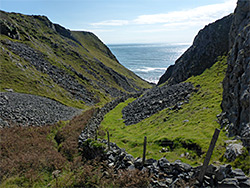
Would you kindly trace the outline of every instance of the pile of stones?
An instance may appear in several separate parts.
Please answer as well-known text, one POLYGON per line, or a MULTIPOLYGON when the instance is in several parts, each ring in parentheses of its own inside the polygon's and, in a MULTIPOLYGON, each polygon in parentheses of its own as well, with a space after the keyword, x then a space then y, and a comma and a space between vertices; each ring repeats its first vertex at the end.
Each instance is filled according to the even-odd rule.
MULTIPOLYGON (((102 155, 102 159, 106 161, 109 166, 114 168, 117 170, 121 169, 125 169, 131 171, 137 169, 143 172, 148 172, 151 177, 151 181, 149 187, 189 187, 219 187, 223 188, 227 187, 238 188, 250 187, 250 179, 244 173, 241 169, 232 169, 231 165, 221 165, 219 166, 209 165, 206 171, 203 182, 201 184, 197 179, 201 169, 201 166, 193 167, 188 164, 184 163, 177 159, 175 162, 170 162, 164 157, 158 160, 152 159, 146 159, 143 165, 141 158, 134 158, 131 154, 126 153, 125 149, 121 149, 114 143, 110 143, 110 148, 106 147, 105 151, 102 155)), ((107 140, 102 140, 98 139, 97 141, 107 146, 108 144, 107 140)))
POLYGON ((0 92, 0 127, 8 127, 12 125, 29 126, 39 126, 51 124, 58 122, 60 120, 67 120, 71 119, 76 115, 80 114, 82 110, 80 109, 69 107, 62 104, 54 100, 48 99, 48 98, 35 95, 26 94, 22 93, 8 92, 0 92))
POLYGON ((170 86, 155 87, 147 92, 141 97, 129 104, 122 110, 123 116, 124 121, 126 125, 136 124, 137 123, 144 119, 149 117, 154 114, 166 108, 170 108, 172 110, 177 110, 181 109, 183 104, 188 102, 191 93, 195 91, 198 91, 198 89, 194 87, 191 83, 179 83, 181 84, 177 84, 170 86))

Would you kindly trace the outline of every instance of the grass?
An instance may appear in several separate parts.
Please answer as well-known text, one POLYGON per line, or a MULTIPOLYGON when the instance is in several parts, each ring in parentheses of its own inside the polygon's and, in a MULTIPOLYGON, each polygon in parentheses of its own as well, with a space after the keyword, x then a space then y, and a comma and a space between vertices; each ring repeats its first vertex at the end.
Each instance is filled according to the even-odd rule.
MULTIPOLYGON (((193 165, 197 165, 203 162, 204 154, 208 148, 211 139, 215 129, 220 127, 215 116, 221 112, 220 106, 222 99, 222 81, 225 75, 226 65, 226 57, 220 57, 218 62, 208 69, 201 75, 189 78, 186 82, 191 82, 195 86, 200 85, 200 89, 197 93, 193 93, 188 104, 184 104, 181 110, 175 111, 167 109, 163 110, 144 120, 134 125, 127 126, 123 123, 122 114, 122 110, 126 105, 135 99, 129 99, 123 103, 119 104, 118 106, 105 116, 101 126, 101 130, 109 130, 111 137, 111 141, 117 143, 120 147, 124 148, 135 157, 142 157, 143 140, 146 135, 148 141, 146 157, 159 159, 164 156, 171 161, 178 159, 193 165), (165 146, 171 151, 163 153, 159 152, 164 147, 160 145, 164 140, 168 140, 172 142, 174 146, 165 146), (200 157, 196 148, 201 149, 202 154, 200 157), (179 157, 185 153, 190 153, 185 157, 179 157)), ((211 161, 214 162, 219 161, 220 156, 225 152, 224 142, 227 138, 224 130, 222 130, 216 145, 211 161)))
POLYGON ((108 87, 113 88, 126 92, 123 87, 116 83, 114 78, 103 69, 96 61, 97 59, 107 66, 111 68, 128 79, 132 87, 138 90, 139 87, 144 88, 150 88, 151 86, 133 73, 121 65, 114 57, 107 48, 94 34, 86 32, 71 32, 72 36, 76 38, 79 42, 62 36, 52 29, 52 24, 45 16, 28 16, 20 14, 1 12, 0 21, 8 22, 14 25, 17 29, 20 36, 20 40, 12 39, 4 35, 1 35, 0 42, 1 47, 0 50, 0 81, 0 91, 4 92, 6 88, 11 88, 17 92, 33 94, 47 97, 58 101, 68 106, 70 106, 85 109, 91 108, 83 101, 75 99, 73 95, 68 90, 55 83, 48 74, 36 70, 36 68, 22 58, 12 52, 4 45, 4 41, 9 40, 23 43, 42 53, 43 53, 45 60, 72 76, 77 80, 79 84, 83 85, 88 92, 92 93, 92 98, 97 102, 96 106, 101 106, 113 99, 110 95, 108 91, 101 90, 97 82, 108 87), (91 81, 87 81, 76 75, 73 69, 85 77, 91 81))

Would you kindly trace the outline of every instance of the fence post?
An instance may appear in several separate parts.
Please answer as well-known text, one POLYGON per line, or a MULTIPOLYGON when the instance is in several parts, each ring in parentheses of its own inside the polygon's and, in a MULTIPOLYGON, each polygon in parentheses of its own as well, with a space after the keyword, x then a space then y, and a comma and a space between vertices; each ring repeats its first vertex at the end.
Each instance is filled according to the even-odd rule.
POLYGON ((107 131, 108 143, 108 150, 110 150, 110 138, 109 131, 107 131))
POLYGON ((96 130, 95 139, 96 140, 97 140, 98 130, 96 130))
POLYGON ((199 180, 200 184, 202 184, 204 176, 210 160, 217 140, 220 132, 220 130, 216 128, 214 134, 210 143, 210 145, 205 157, 204 162, 198 177, 198 182, 199 180))
POLYGON ((146 148, 147 142, 147 138, 145 135, 144 140, 143 153, 142 165, 144 166, 145 162, 146 154, 146 148))

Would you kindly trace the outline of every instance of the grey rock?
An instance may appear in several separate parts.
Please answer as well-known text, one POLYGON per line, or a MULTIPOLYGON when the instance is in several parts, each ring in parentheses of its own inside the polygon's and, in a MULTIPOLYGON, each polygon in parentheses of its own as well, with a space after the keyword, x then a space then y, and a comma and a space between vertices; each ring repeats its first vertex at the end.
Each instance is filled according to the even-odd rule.
POLYGON ((248 177, 248 180, 243 182, 240 182, 239 184, 241 188, 249 188, 250 186, 250 179, 248 177))
POLYGON ((168 168, 170 166, 170 162, 164 157, 158 160, 158 166, 161 168, 168 168))
POLYGON ((248 180, 249 178, 245 176, 235 176, 235 177, 238 181, 239 182, 244 182, 248 180))
POLYGON ((175 161, 173 164, 176 169, 181 172, 188 172, 193 168, 188 164, 184 163, 180 161, 175 161))
POLYGON ((240 188, 238 180, 234 178, 228 178, 223 180, 221 181, 223 182, 219 182, 218 187, 219 188, 240 188))
POLYGON ((236 170, 232 170, 232 174, 235 176, 245 176, 244 172, 240 169, 234 169, 236 170))
POLYGON ((232 165, 222 165, 216 170, 215 175, 217 180, 220 181, 221 181, 226 178, 231 177, 231 175, 230 175, 232 171, 231 166, 232 165))
POLYGON ((140 168, 142 165, 142 159, 140 158, 136 158, 134 164, 136 168, 140 168))
POLYGON ((237 157, 242 154, 242 150, 243 148, 242 144, 229 144, 226 148, 226 153, 225 151, 224 157, 230 162, 234 161, 236 158, 237 157))
POLYGON ((6 89, 4 89, 8 92, 14 92, 14 90, 10 88, 6 89))
POLYGON ((108 158, 109 161, 114 162, 115 161, 115 157, 111 154, 108 158))
POLYGON ((148 159, 145 161, 145 165, 148 166, 152 165, 157 162, 157 160, 150 158, 152 159, 148 159))
POLYGON ((135 161, 134 157, 130 154, 126 154, 124 158, 124 161, 129 161, 134 162, 135 161))

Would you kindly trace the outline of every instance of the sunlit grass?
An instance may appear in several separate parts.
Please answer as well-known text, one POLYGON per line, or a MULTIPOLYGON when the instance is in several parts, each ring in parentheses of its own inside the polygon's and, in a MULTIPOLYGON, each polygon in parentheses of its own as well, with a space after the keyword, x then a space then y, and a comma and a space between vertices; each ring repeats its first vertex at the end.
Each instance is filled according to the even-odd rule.
MULTIPOLYGON (((188 103, 183 105, 179 111, 175 111, 167 109, 163 110, 136 124, 128 126, 125 126, 122 117, 122 110, 126 105, 135 99, 130 99, 119 105, 105 116, 103 121, 101 124, 101 129, 110 131, 111 137, 111 141, 117 143, 120 147, 124 148, 135 157, 142 157, 142 146, 144 136, 147 136, 148 143, 147 148, 147 159, 152 157, 158 159, 164 156, 166 156, 168 160, 172 161, 179 159, 194 165, 203 161, 203 155, 199 157, 195 151, 185 148, 181 145, 176 147, 172 151, 164 153, 158 152, 163 148, 157 141, 167 139, 177 143, 180 142, 189 142, 197 144, 201 148, 203 153, 205 153, 208 148, 215 129, 220 127, 216 117, 221 111, 220 105, 222 100, 222 81, 225 75, 226 63, 226 57, 223 57, 217 60, 219 61, 201 75, 189 78, 186 82, 191 82, 195 86, 200 85, 198 93, 193 93, 188 103), (190 153, 188 157, 181 157, 179 156, 186 152, 190 153)), ((227 138, 224 131, 221 131, 212 159, 212 161, 218 161, 223 152, 225 151, 224 142, 227 138)))

